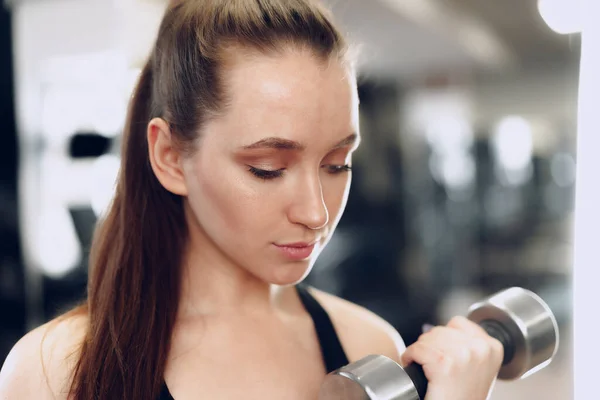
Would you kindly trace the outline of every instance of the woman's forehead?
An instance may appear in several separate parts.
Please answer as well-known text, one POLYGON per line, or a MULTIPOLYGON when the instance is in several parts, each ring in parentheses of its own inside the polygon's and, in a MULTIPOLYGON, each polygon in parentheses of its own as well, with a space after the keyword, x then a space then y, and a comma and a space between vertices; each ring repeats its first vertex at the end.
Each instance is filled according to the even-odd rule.
POLYGON ((248 94, 262 97, 262 100, 277 102, 291 98, 314 96, 314 91, 324 91, 338 95, 342 92, 348 92, 348 86, 352 86, 352 77, 349 70, 340 62, 333 59, 325 61, 313 56, 310 52, 299 50, 280 53, 266 54, 257 53, 247 57, 237 57, 224 68, 222 77, 229 94, 239 99, 243 99, 248 94))
POLYGON ((243 146, 270 136, 284 137, 299 141, 311 141, 316 136, 328 136, 323 139, 340 140, 354 132, 358 132, 358 100, 355 81, 341 63, 327 63, 305 54, 292 53, 279 56, 257 56, 231 64, 222 77, 227 95, 227 112, 216 123, 220 125, 222 139, 229 141, 231 146, 243 146))

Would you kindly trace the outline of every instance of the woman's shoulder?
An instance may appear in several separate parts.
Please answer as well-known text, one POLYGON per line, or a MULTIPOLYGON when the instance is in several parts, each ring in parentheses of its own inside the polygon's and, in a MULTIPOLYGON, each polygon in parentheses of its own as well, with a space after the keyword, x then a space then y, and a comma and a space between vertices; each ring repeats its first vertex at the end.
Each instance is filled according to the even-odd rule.
POLYGON ((87 316, 83 314, 74 314, 55 319, 31 331, 21 338, 12 348, 4 363, 0 372, 0 399, 60 399, 65 398, 71 382, 71 377, 85 333, 87 324, 87 316))
POLYGON ((327 312, 331 319, 350 362, 356 361, 370 354, 384 355, 399 363, 401 354, 405 351, 405 344, 401 336, 391 324, 381 317, 366 308, 336 296, 314 288, 310 288, 311 292, 327 312))

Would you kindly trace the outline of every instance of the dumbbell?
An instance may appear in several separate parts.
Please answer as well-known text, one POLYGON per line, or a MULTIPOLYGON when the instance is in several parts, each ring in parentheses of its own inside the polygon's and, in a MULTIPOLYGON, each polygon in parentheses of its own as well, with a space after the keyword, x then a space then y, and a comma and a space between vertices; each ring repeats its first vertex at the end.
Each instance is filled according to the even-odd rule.
MULTIPOLYGON (((559 334, 556 319, 547 304, 533 292, 517 287, 503 290, 469 307, 467 318, 478 324, 491 336, 499 340, 504 348, 504 359, 497 378, 503 380, 513 380, 522 379, 547 366, 555 355, 558 348, 559 334)), ((428 382, 420 365, 413 363, 404 368, 387 357, 379 355, 370 355, 362 359, 347 365, 327 375, 320 389, 319 400, 424 400, 428 382)))

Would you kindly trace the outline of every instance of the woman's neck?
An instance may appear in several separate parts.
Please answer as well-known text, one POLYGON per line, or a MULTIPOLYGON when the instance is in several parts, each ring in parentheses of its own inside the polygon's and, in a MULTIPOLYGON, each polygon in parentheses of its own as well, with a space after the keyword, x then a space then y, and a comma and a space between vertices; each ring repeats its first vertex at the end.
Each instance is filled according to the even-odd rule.
POLYGON ((185 254, 182 270, 182 278, 179 308, 179 318, 187 319, 202 316, 233 316, 272 315, 284 311, 291 299, 289 287, 274 285, 263 281, 253 275, 230 259, 201 233, 195 232, 190 235, 189 245, 185 254))

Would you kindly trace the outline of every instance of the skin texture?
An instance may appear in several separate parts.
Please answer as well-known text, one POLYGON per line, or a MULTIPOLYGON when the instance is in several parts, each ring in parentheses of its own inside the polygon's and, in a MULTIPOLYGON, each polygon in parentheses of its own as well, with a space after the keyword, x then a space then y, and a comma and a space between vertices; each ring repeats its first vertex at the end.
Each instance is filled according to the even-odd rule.
MULTIPOLYGON (((231 100, 225 113, 202 127, 195 153, 188 155, 181 153, 171 140, 170 128, 161 118, 153 119, 148 126, 149 155, 154 173, 166 189, 184 197, 190 240, 185 256, 182 294, 165 376, 166 382, 175 399, 216 398, 263 398, 316 399, 325 372, 312 320, 303 308, 293 286, 306 277, 319 254, 332 235, 344 211, 352 175, 346 168, 359 141, 357 82, 339 61, 322 62, 301 49, 281 54, 233 60, 228 66, 226 85, 231 100), (278 246, 298 242, 315 242, 313 254, 301 260, 290 260, 278 246), (256 169, 271 171, 272 179, 255 176, 256 169)), ((501 346, 468 320, 455 318, 448 326, 435 328, 406 350, 398 333, 386 322, 368 310, 318 290, 312 292, 329 313, 351 362, 370 354, 383 354, 405 365, 413 360, 423 364, 430 383, 427 400, 479 400, 487 397, 502 359, 501 346)), ((29 333, 14 348, 0 375, 0 399, 65 398, 64 390, 70 379, 69 365, 82 335, 85 317, 64 321, 55 321, 29 333), (43 375, 40 355, 47 373, 43 375), (42 335, 47 338, 40 348, 42 335)))

